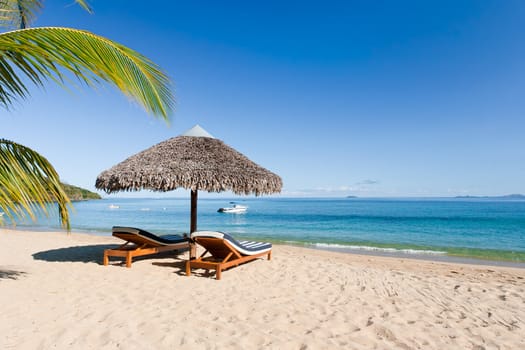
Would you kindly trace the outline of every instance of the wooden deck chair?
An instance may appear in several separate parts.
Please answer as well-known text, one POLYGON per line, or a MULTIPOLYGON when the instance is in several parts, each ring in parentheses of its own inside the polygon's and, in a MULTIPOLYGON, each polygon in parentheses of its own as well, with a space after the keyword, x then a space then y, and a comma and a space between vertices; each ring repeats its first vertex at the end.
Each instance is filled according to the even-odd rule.
POLYGON ((123 239, 126 242, 117 248, 104 250, 103 264, 108 265, 110 256, 125 257, 126 267, 130 268, 133 257, 155 254, 162 252, 185 249, 190 247, 190 242, 188 238, 177 235, 167 235, 159 236, 138 228, 114 226, 112 229, 113 236, 123 239))
POLYGON ((197 243, 205 248, 205 252, 195 259, 191 259, 186 262, 186 275, 190 277, 192 268, 199 268, 216 270, 216 279, 220 280, 222 270, 256 259, 266 254, 269 261, 271 258, 272 243, 244 241, 238 241, 226 233, 211 231, 198 231, 190 234, 190 239, 197 243), (209 252, 210 256, 206 257, 209 252))

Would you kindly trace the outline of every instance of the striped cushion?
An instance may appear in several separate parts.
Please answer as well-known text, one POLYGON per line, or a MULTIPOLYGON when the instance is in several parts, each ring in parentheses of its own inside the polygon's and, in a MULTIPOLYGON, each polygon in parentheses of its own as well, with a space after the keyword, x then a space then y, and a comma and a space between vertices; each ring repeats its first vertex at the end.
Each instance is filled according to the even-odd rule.
POLYGON ((240 253, 244 255, 252 255, 269 251, 272 249, 272 244, 267 242, 245 241, 247 240, 238 241, 230 235, 226 233, 215 231, 196 231, 189 236, 193 239, 200 237, 209 237, 214 238, 223 239, 227 241, 240 253))
POLYGON ((113 226, 112 231, 113 235, 118 236, 119 233, 128 234, 134 235, 161 245, 165 245, 178 244, 183 242, 188 241, 188 239, 179 235, 174 234, 170 235, 162 235, 160 236, 138 228, 131 227, 113 226))

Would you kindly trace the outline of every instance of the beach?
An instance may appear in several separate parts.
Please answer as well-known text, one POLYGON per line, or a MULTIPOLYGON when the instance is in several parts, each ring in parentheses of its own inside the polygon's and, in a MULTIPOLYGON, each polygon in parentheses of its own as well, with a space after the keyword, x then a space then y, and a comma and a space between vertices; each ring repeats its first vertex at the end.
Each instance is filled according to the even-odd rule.
POLYGON ((189 278, 184 271, 185 253, 136 259, 129 270, 113 258, 109 267, 101 265, 103 249, 122 243, 119 239, 78 233, 41 232, 0 229, 0 349, 11 349, 255 349, 525 349, 525 269, 506 267, 462 264, 331 252, 275 244, 271 260, 260 259, 223 272, 221 281, 202 270, 195 270, 189 278))

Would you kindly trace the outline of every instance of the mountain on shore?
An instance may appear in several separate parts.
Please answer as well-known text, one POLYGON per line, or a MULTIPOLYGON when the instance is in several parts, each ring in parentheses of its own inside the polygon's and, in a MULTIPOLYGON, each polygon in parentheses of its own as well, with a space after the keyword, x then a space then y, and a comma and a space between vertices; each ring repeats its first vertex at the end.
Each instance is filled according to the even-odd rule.
POLYGON ((496 196, 457 196, 453 198, 462 199, 488 199, 509 200, 525 200, 525 195, 519 194, 508 194, 510 195, 496 196))
POLYGON ((62 183, 62 185, 65 191, 69 198, 73 201, 78 201, 96 199, 101 199, 100 195, 96 193, 80 187, 75 186, 62 183))

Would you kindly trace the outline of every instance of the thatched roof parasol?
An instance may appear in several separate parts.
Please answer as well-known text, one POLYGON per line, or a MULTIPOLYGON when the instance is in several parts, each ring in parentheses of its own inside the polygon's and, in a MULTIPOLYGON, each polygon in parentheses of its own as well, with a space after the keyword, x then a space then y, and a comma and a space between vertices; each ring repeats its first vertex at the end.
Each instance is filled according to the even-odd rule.
POLYGON ((253 193, 257 195, 280 192, 283 183, 279 176, 258 165, 220 140, 212 137, 197 126, 183 135, 164 141, 125 160, 100 174, 97 178, 95 186, 109 193, 120 191, 136 191, 144 189, 156 191, 170 191, 181 187, 192 190, 204 190, 210 192, 219 192, 231 190, 234 194, 248 194, 253 193), (187 136, 185 135, 209 135, 207 136, 187 136))
POLYGON ((162 142, 131 157, 103 172, 97 177, 95 187, 110 193, 120 191, 136 191, 144 189, 156 191, 169 191, 179 188, 190 189, 192 194, 192 217, 191 232, 196 231, 196 210, 197 190, 203 190, 213 192, 231 191, 236 194, 248 194, 253 193, 257 195, 280 192, 283 183, 279 176, 258 165, 220 140, 214 138, 198 125, 182 135, 162 142))

